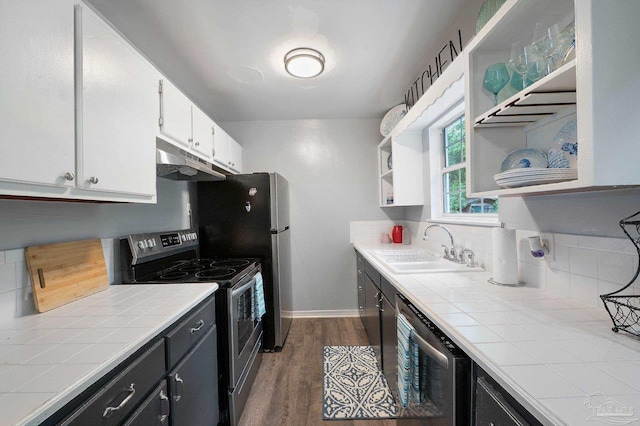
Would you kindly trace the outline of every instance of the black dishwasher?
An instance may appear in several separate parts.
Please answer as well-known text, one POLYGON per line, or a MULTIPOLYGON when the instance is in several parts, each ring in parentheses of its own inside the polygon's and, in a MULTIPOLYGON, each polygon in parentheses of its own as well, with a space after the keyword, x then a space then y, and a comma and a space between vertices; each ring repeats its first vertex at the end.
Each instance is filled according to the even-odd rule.
POLYGON ((466 426, 472 423, 471 408, 471 361, 463 351, 459 348, 414 305, 401 295, 396 295, 396 309, 399 315, 403 315, 413 328, 410 334, 412 340, 418 347, 417 367, 419 372, 409 376, 410 386, 415 389, 409 393, 409 407, 401 409, 397 421, 397 426, 420 425, 445 426, 466 426))

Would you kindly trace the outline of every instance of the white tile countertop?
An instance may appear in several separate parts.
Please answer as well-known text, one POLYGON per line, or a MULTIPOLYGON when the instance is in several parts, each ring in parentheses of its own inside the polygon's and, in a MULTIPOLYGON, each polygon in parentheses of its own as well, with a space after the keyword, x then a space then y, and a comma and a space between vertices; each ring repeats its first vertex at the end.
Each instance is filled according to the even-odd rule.
POLYGON ((218 289, 217 284, 163 284, 159 285, 112 285, 106 290, 44 313, 18 318, 0 324, 0 425, 37 425, 54 413, 198 304, 218 289))
MULTIPOLYGON (((612 416, 598 415, 598 409, 605 404, 636 412, 635 416, 620 418, 626 424, 640 424, 640 339, 624 333, 617 334, 612 331, 612 323, 604 307, 596 308, 538 288, 495 286, 486 281, 492 274, 485 272, 415 274, 393 274, 370 253, 374 250, 389 250, 389 245, 354 244, 355 248, 462 349, 537 418, 545 425, 607 424, 614 420, 612 416)), ((409 245, 397 249, 416 249, 409 245)))

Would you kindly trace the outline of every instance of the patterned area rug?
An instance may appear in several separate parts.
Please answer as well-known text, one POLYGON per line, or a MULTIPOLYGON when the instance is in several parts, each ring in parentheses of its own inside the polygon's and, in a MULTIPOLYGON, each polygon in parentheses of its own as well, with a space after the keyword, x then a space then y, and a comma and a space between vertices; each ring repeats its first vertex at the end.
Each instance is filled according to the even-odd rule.
POLYGON ((324 346, 323 351, 323 420, 373 419, 382 419, 395 418, 397 414, 396 404, 385 378, 376 361, 375 355, 371 346, 324 346))

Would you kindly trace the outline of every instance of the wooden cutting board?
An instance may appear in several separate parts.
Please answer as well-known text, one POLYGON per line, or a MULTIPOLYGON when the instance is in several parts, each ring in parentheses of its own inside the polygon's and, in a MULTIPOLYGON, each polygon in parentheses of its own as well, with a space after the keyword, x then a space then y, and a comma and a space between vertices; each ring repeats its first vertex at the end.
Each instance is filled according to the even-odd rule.
POLYGON ((33 246, 27 247, 25 251, 29 271, 32 283, 36 309, 40 312, 44 312, 106 289, 109 283, 101 241, 97 239, 91 239, 33 246))

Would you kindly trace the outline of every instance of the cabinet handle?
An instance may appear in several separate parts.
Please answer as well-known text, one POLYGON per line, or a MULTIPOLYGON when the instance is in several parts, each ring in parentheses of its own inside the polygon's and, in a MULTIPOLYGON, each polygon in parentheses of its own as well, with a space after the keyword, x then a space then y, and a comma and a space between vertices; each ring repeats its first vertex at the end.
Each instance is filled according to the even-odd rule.
POLYGON ((100 180, 96 177, 94 176, 89 179, 89 182, 93 184, 97 184, 99 181, 100 180))
POLYGON ((179 388, 179 392, 176 392, 176 396, 174 396, 174 400, 177 402, 181 399, 184 393, 184 382, 182 378, 180 378, 179 374, 176 373, 174 379, 177 384, 179 388))
POLYGON ((161 390, 159 396, 160 401, 161 399, 161 407, 162 413, 159 417, 159 421, 160 423, 164 423, 169 416, 170 414, 170 406, 169 399, 165 393, 164 390, 161 390), (165 405, 166 407, 166 415, 165 412, 165 405))
POLYGON ((380 297, 381 293, 377 292, 375 298, 376 296, 376 308, 380 309, 380 297))
POLYGON ((200 143, 196 141, 195 144, 196 148, 197 147, 201 144, 200 143))
POLYGON ((73 173, 69 172, 68 172, 64 175, 64 179, 68 181, 73 181, 75 179, 75 175, 73 173))
POLYGON ((189 144, 192 144, 193 142, 193 138, 189 138, 188 141, 189 144))
POLYGON ((215 156, 215 149, 212 149, 212 156, 215 156))
POLYGON ((203 320, 199 320, 196 324, 196 327, 192 328, 189 330, 191 334, 192 334, 200 330, 201 330, 205 323, 203 320))
POLYGON ((135 390, 134 383, 132 383, 125 391, 129 393, 129 395, 124 399, 122 401, 117 407, 107 407, 104 412, 102 416, 104 419, 110 418, 113 413, 113 412, 117 411, 121 409, 132 399, 135 394, 135 390))

